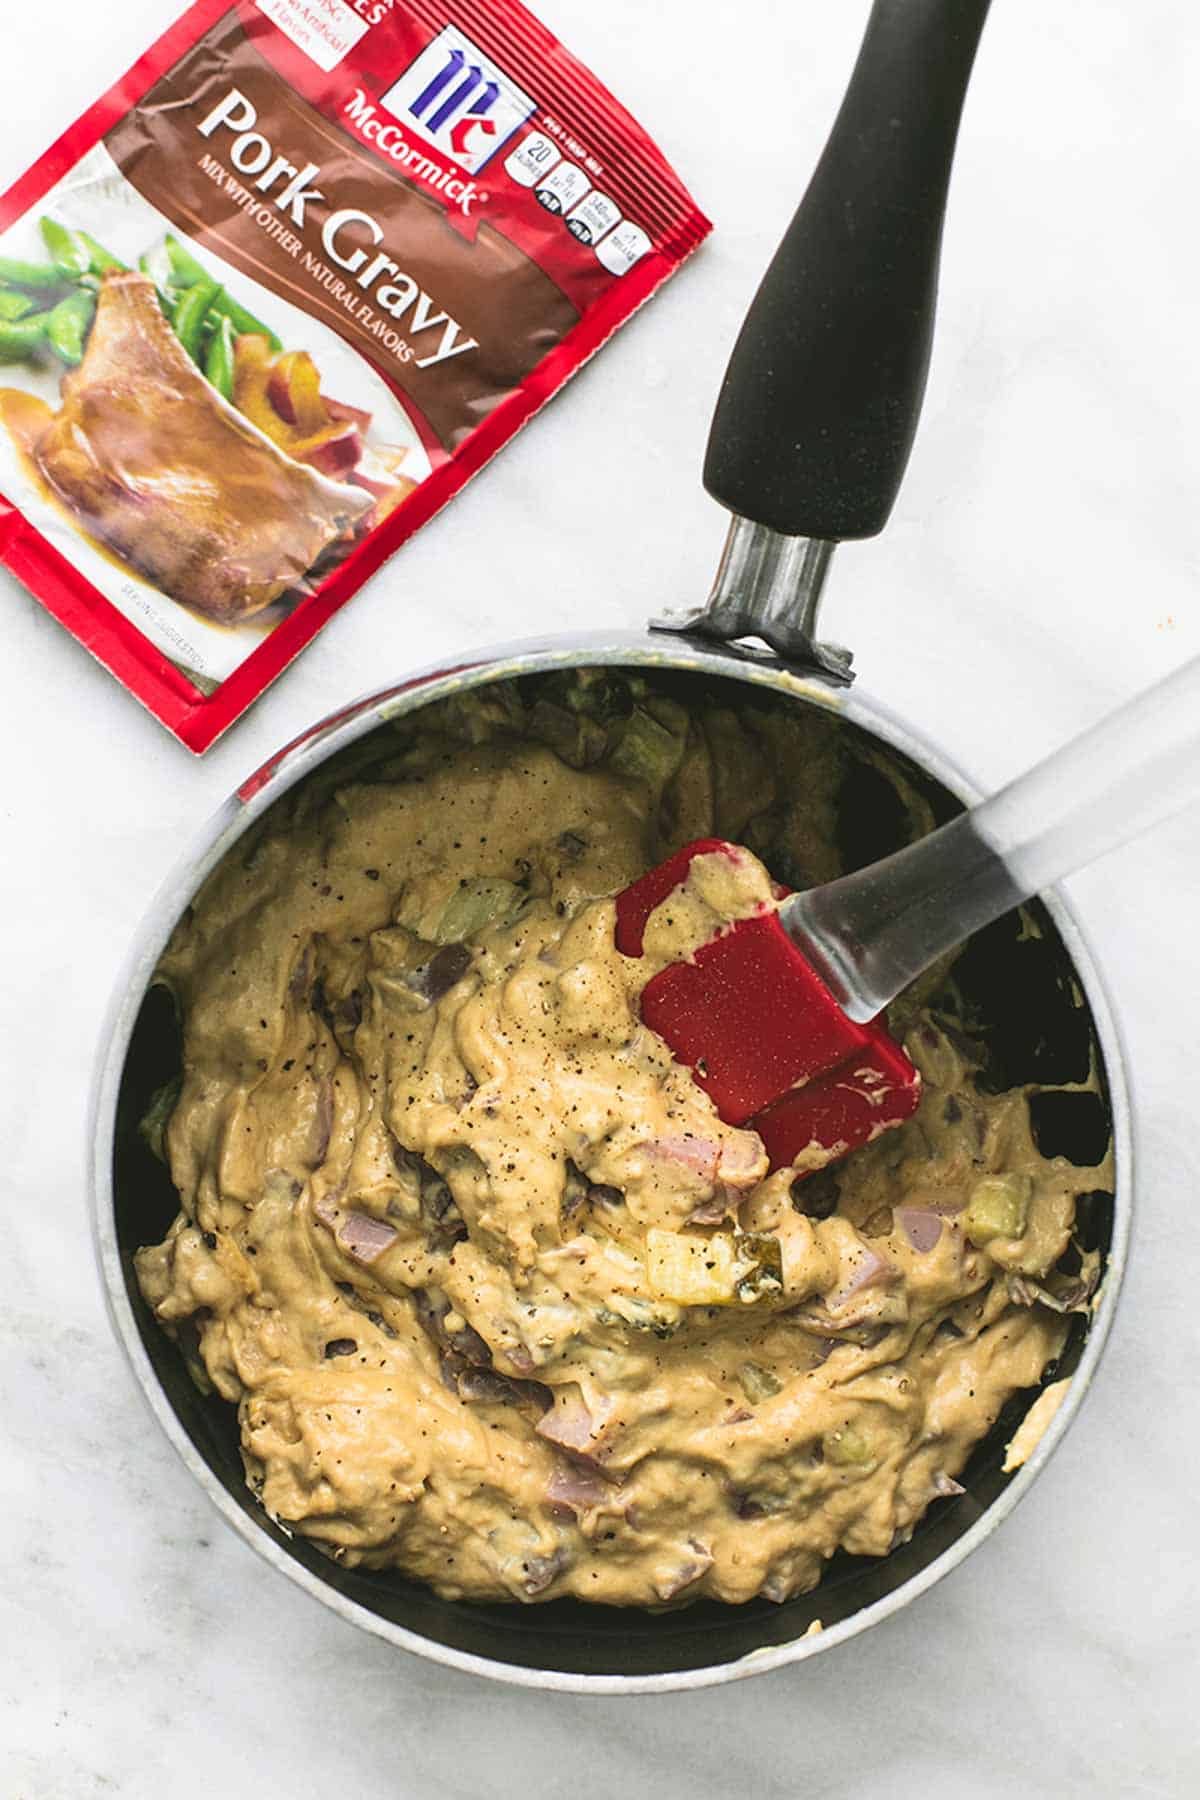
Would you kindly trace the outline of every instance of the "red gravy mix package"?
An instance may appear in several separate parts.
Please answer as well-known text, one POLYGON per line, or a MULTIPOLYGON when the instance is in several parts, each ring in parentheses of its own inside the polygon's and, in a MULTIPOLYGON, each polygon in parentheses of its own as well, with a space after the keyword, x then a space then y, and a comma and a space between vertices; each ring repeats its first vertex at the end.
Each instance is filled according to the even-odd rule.
POLYGON ((710 227, 651 140, 600 84, 515 0, 201 0, 0 202, 0 560, 193 751, 205 750, 397 547, 464 485, 703 239, 710 227))

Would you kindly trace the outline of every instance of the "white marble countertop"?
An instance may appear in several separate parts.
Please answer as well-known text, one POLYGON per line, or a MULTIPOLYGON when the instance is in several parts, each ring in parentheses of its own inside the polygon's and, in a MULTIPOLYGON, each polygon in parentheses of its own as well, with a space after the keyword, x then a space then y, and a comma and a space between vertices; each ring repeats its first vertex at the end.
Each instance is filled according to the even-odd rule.
MULTIPOLYGON (((1109 1356, 1080 1420, 1034 1493, 996 1538, 932 1594, 867 1637, 801 1668, 694 1696, 604 1701, 511 1691, 415 1661, 346 1627, 269 1569, 224 1528, 152 1423, 115 1345, 102 1305, 86 1220, 84 1106, 103 1011, 121 956, 151 894, 211 809, 261 758, 325 711, 405 670, 477 643, 553 628, 624 626, 705 590, 723 527, 697 476, 709 415, 736 326, 824 139, 855 51, 867 0, 755 0, 728 11, 671 0, 541 0, 541 13, 656 131, 719 228, 699 258, 497 462, 345 610, 238 728, 202 762, 182 751, 12 580, 0 577, 0 741, 4 763, 0 922, 6 1014, 0 1106, 7 1271, 0 1335, 5 1452, 0 1460, 0 1793, 15 1800, 104 1796, 547 1796, 858 1796, 1192 1795, 1200 1790, 1197 1732, 1200 1440, 1197 1199, 1200 1171, 1188 1069, 1196 1048, 1200 818, 1193 816, 1072 884, 1115 994, 1137 1083, 1140 1236, 1109 1356)), ((1100 0, 1062 10, 1011 0, 993 9, 967 114, 948 235, 940 332, 924 426, 889 534, 840 556, 827 622, 857 650, 863 681, 993 785, 1200 648, 1197 335, 1200 41, 1186 0, 1100 0)), ((172 10, 152 0, 6 7, 0 75, 0 188, 141 51, 172 10)))

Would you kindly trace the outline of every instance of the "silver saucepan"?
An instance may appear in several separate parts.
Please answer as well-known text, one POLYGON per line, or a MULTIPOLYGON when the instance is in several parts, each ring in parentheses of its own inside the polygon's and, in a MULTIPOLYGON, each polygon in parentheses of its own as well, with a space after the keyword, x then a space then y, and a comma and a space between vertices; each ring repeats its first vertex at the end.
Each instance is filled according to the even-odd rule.
POLYGON ((1067 903, 1051 892, 1029 909, 1037 929, 1010 916, 974 939, 955 970, 989 1054, 985 1080, 1030 1088, 1035 1133, 1044 1152, 1099 1166, 1111 1147, 1117 1179, 1082 1198, 1077 1241, 1103 1258, 1104 1276, 1092 1313, 1077 1316, 1053 1378, 1071 1377, 1065 1401, 1027 1464, 1006 1474, 1003 1453, 1032 1396, 1017 1396, 970 1459, 961 1495, 937 1501, 910 1539, 881 1561, 836 1556, 818 1590, 784 1604, 699 1605, 664 1615, 591 1608, 570 1600, 534 1607, 450 1603, 397 1575, 345 1569, 275 1525, 246 1488, 233 1408, 199 1392, 139 1296, 132 1253, 162 1236, 178 1206, 168 1175, 147 1153, 136 1124, 180 1052, 172 1008, 151 978, 172 929, 203 881, 269 807, 334 757, 446 698, 519 677, 528 683, 577 666, 636 672, 686 701, 818 710, 845 752, 838 835, 848 864, 863 864, 898 847, 894 773, 921 796, 939 823, 980 796, 946 756, 850 682, 850 654, 817 643, 817 608, 834 541, 881 530, 903 475, 924 387, 944 202, 957 122, 988 0, 877 0, 845 105, 804 203, 761 290, 730 367, 710 447, 706 482, 735 515, 729 543, 709 606, 638 635, 578 637, 471 651, 453 667, 421 671, 325 720, 257 771, 224 806, 153 903, 121 974, 93 1097, 92 1199, 100 1264, 116 1329, 157 1420, 223 1516, 267 1560, 347 1620, 429 1659, 528 1687, 622 1693, 705 1686, 803 1660, 846 1640, 898 1610, 954 1568, 1000 1524, 1036 1479, 1078 1413, 1109 1333, 1127 1256, 1132 1196, 1130 1109, 1118 1035, 1091 952, 1067 903))

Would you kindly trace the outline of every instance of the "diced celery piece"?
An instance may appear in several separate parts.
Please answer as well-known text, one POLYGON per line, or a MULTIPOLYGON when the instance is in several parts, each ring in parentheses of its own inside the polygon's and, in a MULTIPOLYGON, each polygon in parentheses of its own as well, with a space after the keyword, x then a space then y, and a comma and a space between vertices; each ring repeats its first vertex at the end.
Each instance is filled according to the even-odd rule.
POLYGON ((1027 1230, 1029 1206, 1033 1191, 1032 1177, 1026 1173, 984 1176, 974 1185, 963 1219, 964 1230, 973 1244, 982 1246, 996 1239, 1020 1239, 1027 1230))
POLYGON ((572 711, 586 714, 593 719, 606 724, 629 714, 631 702, 631 691, 629 681, 621 675, 613 675, 605 670, 574 670, 556 687, 553 681, 546 685, 553 697, 572 711))
POLYGON ((825 1457, 827 1462, 837 1466, 863 1466, 875 1460, 875 1452, 870 1439, 865 1433, 854 1427, 847 1426, 826 1435, 824 1442, 825 1457))
POLYGON ((782 1250, 778 1239, 768 1234, 738 1234, 734 1240, 744 1256, 752 1259, 752 1265, 739 1280, 736 1291, 736 1299, 743 1304, 751 1304, 761 1299, 779 1296, 783 1291, 782 1264, 782 1250))
POLYGON ((667 1339, 674 1335, 681 1325, 683 1317, 680 1307, 667 1303, 655 1304, 635 1296, 614 1295, 609 1302, 609 1311, 636 1330, 650 1333, 658 1338, 667 1339))
POLYGON ((500 879, 480 879, 463 884, 448 903, 434 932, 435 941, 441 945, 465 941, 489 926, 514 919, 527 897, 524 892, 509 881, 500 879))
POLYGON ((157 1090, 153 1095, 149 1105, 139 1124, 139 1133, 149 1150, 160 1161, 166 1164, 167 1156, 165 1137, 166 1129, 178 1101, 181 1089, 181 1079, 176 1077, 157 1090))
POLYGON ((573 712, 546 699, 539 699, 530 713, 527 728, 530 735, 547 745, 570 767, 582 769, 598 761, 607 748, 608 736, 603 726, 585 714, 573 712))
POLYGON ((772 1397, 781 1391, 782 1384, 772 1372, 751 1361, 742 1365, 738 1373, 739 1383, 748 1401, 754 1406, 772 1397))
POLYGON ((643 708, 637 707, 633 712, 610 759, 611 766, 622 774, 657 788, 665 787, 680 766, 685 751, 686 735, 669 730, 643 708))

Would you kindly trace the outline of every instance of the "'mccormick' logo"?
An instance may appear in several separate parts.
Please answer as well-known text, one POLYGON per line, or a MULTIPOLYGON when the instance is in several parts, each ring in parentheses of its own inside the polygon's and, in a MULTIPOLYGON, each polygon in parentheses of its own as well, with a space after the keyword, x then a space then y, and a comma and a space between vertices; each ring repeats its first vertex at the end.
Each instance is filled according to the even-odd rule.
POLYGON ((447 26, 382 97, 380 104, 472 174, 481 170, 531 117, 537 104, 456 27, 447 26))

